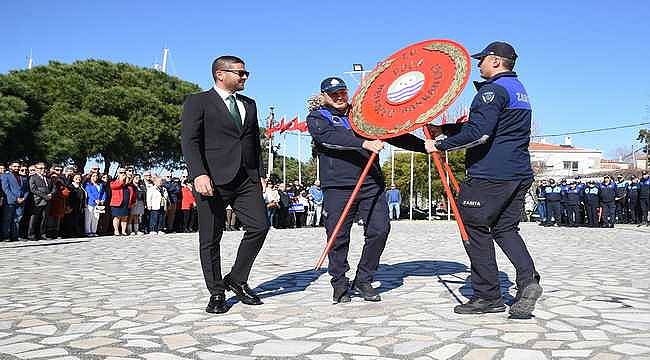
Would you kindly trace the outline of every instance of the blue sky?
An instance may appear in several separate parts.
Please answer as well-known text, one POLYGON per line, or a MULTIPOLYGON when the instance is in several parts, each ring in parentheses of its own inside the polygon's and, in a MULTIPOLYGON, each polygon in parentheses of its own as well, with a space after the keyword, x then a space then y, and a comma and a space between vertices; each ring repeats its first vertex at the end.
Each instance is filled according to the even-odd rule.
MULTIPOLYGON (((208 89, 212 85, 210 65, 215 56, 232 53, 243 58, 252 74, 244 93, 257 99, 261 122, 272 104, 277 114, 304 118, 306 97, 318 91, 320 80, 329 75, 342 76, 352 88, 356 82, 342 73, 351 70, 351 63, 362 63, 368 69, 400 48, 422 40, 446 38, 462 43, 472 54, 494 40, 506 41, 514 45, 519 55, 516 70, 527 88, 534 110, 534 119, 544 134, 638 123, 650 120, 650 75, 646 63, 650 58, 650 25, 650 3, 643 1, 554 1, 534 2, 501 0, 496 2, 422 1, 363 1, 345 2, 323 1, 196 1, 192 2, 138 1, 5 1, 0 5, 1 73, 26 67, 26 59, 31 49, 37 65, 53 60, 69 62, 79 59, 98 58, 147 66, 160 61, 163 45, 171 51, 170 73, 208 89)), ((633 128, 572 137, 575 146, 601 149, 610 157, 618 147, 631 148, 639 128, 633 128)), ((457 102, 469 104, 474 94, 473 86, 468 86, 457 102)), ((471 80, 479 80, 478 71, 473 61, 471 80)), ((295 137, 290 137, 289 152, 296 153, 295 137)), ((558 144, 563 138, 549 138, 558 144)))

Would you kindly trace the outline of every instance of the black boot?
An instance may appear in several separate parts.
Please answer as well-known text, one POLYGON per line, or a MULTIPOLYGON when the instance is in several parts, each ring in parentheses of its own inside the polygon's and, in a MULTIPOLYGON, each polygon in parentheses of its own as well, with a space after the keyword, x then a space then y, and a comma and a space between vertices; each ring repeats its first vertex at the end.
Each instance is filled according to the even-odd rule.
POLYGON ((346 287, 335 287, 333 290, 333 304, 342 303, 347 303, 351 301, 348 288, 346 287))
POLYGON ((374 302, 381 301, 381 297, 372 286, 369 282, 359 282, 355 280, 353 283, 353 289, 359 293, 366 301, 372 301, 374 302))
POLYGON ((500 298, 491 300, 478 298, 473 298, 467 303, 461 305, 457 305, 454 309, 454 312, 458 314, 473 314, 496 313, 503 312, 507 309, 501 297, 500 298))
POLYGON ((522 319, 527 319, 531 317, 534 310, 536 301, 541 297, 543 290, 541 286, 535 281, 518 290, 514 303, 511 306, 509 311, 511 318, 522 319))

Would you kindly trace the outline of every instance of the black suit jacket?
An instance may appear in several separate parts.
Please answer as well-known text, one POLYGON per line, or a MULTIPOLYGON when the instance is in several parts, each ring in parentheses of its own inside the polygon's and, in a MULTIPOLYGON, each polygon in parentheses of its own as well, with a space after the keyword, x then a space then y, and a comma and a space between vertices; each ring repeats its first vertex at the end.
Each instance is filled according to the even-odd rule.
POLYGON ((240 168, 244 168, 253 182, 258 182, 264 172, 262 169, 260 135, 255 100, 237 93, 237 98, 243 102, 246 113, 241 129, 237 128, 229 113, 227 106, 214 88, 207 91, 190 95, 186 98, 181 119, 182 123, 181 138, 182 151, 188 167, 189 177, 194 178, 201 175, 209 175, 216 186, 226 184, 233 180, 240 168))
POLYGON ((36 174, 29 177, 29 185, 30 191, 33 196, 33 206, 46 206, 50 201, 47 197, 48 193, 50 195, 54 194, 53 183, 52 179, 47 179, 47 184, 40 175, 36 174))

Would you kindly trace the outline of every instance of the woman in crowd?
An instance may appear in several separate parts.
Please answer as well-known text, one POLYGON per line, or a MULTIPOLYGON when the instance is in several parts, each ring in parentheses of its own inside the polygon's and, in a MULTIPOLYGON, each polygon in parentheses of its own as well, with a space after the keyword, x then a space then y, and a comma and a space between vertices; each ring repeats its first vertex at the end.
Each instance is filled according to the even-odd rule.
POLYGON ((266 204, 267 212, 267 217, 269 225, 273 225, 273 219, 278 208, 280 200, 280 196, 277 189, 277 185, 268 182, 264 194, 264 199, 266 204))
POLYGON ((112 192, 110 187, 110 183, 113 179, 107 174, 101 174, 101 181, 104 185, 104 189, 106 194, 106 205, 104 209, 104 212, 100 214, 98 225, 97 234, 100 235, 109 235, 113 233, 112 225, 112 221, 111 208, 109 204, 112 197, 112 192))
POLYGON ((181 209, 183 216, 183 226, 182 231, 187 232, 192 232, 193 222, 193 210, 196 206, 196 202, 192 192, 193 188, 191 183, 185 180, 182 186, 181 190, 182 194, 181 199, 181 209))
POLYGON ((106 187, 104 183, 99 181, 99 174, 94 172, 90 174, 89 181, 85 182, 84 188, 87 194, 85 212, 85 230, 86 236, 91 237, 97 236, 97 228, 101 213, 105 213, 105 203, 107 199, 106 187))
POLYGON ((131 210, 129 217, 129 227, 128 232, 133 235, 136 234, 140 235, 144 234, 139 229, 140 222, 145 209, 146 197, 146 187, 139 174, 135 174, 132 181, 134 190, 136 194, 136 201, 131 210))
POLYGON ((165 222, 165 214, 168 204, 168 195, 167 190, 163 185, 162 177, 156 176, 153 179, 154 186, 147 188, 147 197, 146 202, 150 215, 149 226, 150 234, 162 234, 165 222))
POLYGON ((50 178, 53 185, 53 195, 49 205, 48 218, 48 230, 50 238, 57 238, 61 237, 60 231, 61 229, 61 221, 66 213, 66 201, 70 194, 70 190, 66 186, 64 180, 57 171, 52 172, 50 178))
POLYGON ((119 236, 128 235, 127 230, 129 211, 135 203, 136 195, 134 188, 131 182, 132 180, 127 177, 125 169, 121 168, 118 171, 118 178, 110 183, 111 195, 111 199, 110 203, 113 220, 112 219, 114 235, 119 236))
POLYGON ((309 200, 307 199, 307 195, 306 191, 301 191, 298 195, 296 199, 296 203, 294 205, 295 209, 296 221, 296 226, 297 228, 306 226, 306 220, 307 214, 309 207, 309 200))
POLYGON ((80 237, 84 235, 84 212, 87 202, 87 195, 81 182, 82 178, 80 174, 73 174, 69 188, 70 194, 67 201, 65 222, 68 233, 67 235, 73 237, 80 237))

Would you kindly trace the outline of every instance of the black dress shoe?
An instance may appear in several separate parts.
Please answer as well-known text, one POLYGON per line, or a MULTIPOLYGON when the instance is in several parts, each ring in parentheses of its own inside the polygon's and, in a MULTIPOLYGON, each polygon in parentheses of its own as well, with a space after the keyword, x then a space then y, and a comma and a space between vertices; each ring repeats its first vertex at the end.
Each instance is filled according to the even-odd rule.
POLYGON ((333 304, 342 303, 347 303, 351 301, 351 298, 347 287, 335 287, 333 293, 333 304))
POLYGON ((233 291, 237 299, 243 303, 249 305, 262 305, 263 303, 259 297, 251 290, 247 283, 243 283, 239 284, 232 280, 228 274, 223 279, 227 289, 233 291))
POLYGON ((210 313, 219 314, 225 313, 230 309, 226 306, 225 293, 221 293, 217 294, 211 296, 208 304, 206 308, 206 312, 210 313))
POLYGON ((354 281, 353 289, 359 293, 363 297, 365 301, 372 301, 374 302, 381 301, 381 297, 377 292, 371 285, 370 283, 366 282, 360 282, 354 281))
POLYGON ((454 312, 458 314, 473 314, 496 313, 503 312, 507 309, 501 298, 490 300, 478 298, 474 298, 467 303, 454 307, 454 312))

